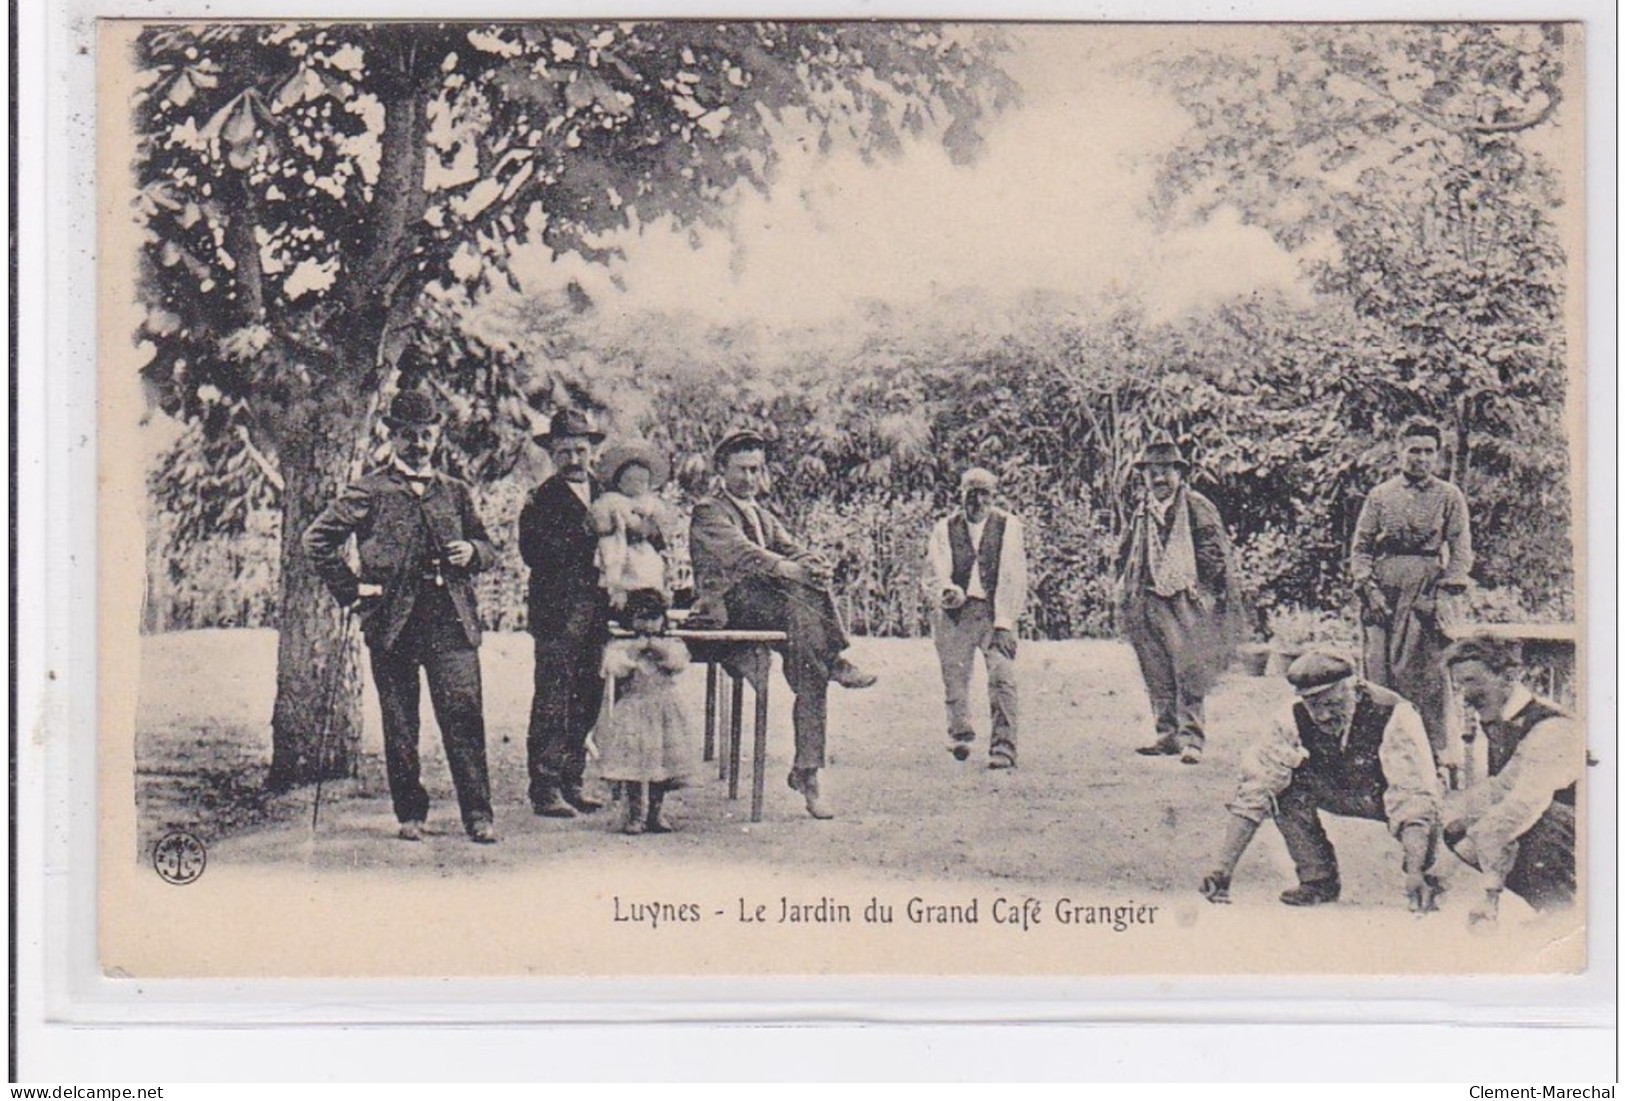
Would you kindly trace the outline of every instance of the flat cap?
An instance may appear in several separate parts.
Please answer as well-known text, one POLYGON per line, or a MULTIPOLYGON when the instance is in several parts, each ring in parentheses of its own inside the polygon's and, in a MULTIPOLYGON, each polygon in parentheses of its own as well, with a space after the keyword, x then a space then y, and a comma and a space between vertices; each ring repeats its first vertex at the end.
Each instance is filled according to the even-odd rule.
POLYGON ((1330 653, 1313 651, 1304 654, 1293 661, 1286 672, 1286 678, 1300 697, 1317 694, 1354 675, 1354 667, 1347 659, 1330 653))
POLYGON ((734 453, 747 450, 761 450, 765 452, 770 449, 770 442, 764 434, 751 428, 738 428, 728 432, 714 449, 714 460, 719 464, 723 463, 734 453))
POLYGON ((996 489, 998 482, 997 476, 987 469, 979 467, 973 467, 965 470, 960 479, 959 488, 962 494, 973 489, 978 489, 992 492, 996 489))

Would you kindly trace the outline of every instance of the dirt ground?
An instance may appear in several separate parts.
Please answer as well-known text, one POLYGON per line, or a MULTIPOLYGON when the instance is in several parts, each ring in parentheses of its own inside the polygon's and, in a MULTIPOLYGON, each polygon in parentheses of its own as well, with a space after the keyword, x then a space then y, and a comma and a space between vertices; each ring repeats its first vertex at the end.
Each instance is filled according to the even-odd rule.
MULTIPOLYGON (((168 828, 190 828, 208 844, 211 862, 411 870, 442 876, 538 865, 564 857, 638 853, 639 859, 832 869, 990 884, 1013 882, 1111 888, 1192 896, 1221 835, 1239 753, 1259 723, 1290 696, 1281 679, 1231 676, 1209 697, 1209 751, 1199 767, 1132 753, 1151 738, 1149 711, 1130 650, 1118 643, 1088 640, 1022 643, 1020 768, 1000 773, 986 769, 985 741, 964 764, 947 754, 936 656, 927 640, 858 640, 852 656, 881 675, 877 686, 864 691, 831 690, 830 768, 822 775, 836 820, 815 823, 784 784, 791 748, 788 689, 774 675, 764 821, 749 823, 749 737, 740 800, 729 802, 715 764, 702 765, 699 783, 670 798, 679 833, 630 839, 614 831, 611 810, 565 823, 530 815, 525 793, 524 734, 532 663, 526 635, 490 635, 482 651, 492 779, 501 845, 473 846, 463 837, 438 736, 425 700, 424 775, 434 801, 425 845, 396 841, 381 761, 381 733, 372 686, 365 687, 364 759, 360 781, 326 786, 314 841, 310 824, 313 790, 268 799, 259 789, 270 754, 275 634, 267 631, 206 631, 145 638, 137 744, 137 795, 142 853, 168 828)), ((1401 906, 1398 847, 1377 823, 1327 819, 1340 856, 1348 906, 1401 906)), ((1237 871, 1236 903, 1269 902, 1294 880, 1279 836, 1266 826, 1237 871)), ((700 717, 704 675, 697 666, 682 678, 692 717, 700 717)), ((987 714, 978 673, 974 714, 987 714)))

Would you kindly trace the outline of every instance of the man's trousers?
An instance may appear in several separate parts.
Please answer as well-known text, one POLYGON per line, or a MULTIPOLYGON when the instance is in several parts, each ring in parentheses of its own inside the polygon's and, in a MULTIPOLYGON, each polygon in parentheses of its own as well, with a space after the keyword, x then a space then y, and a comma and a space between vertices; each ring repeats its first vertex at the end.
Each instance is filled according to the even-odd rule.
POLYGON ((1202 651, 1207 634, 1203 614, 1187 592, 1166 599, 1146 590, 1126 610, 1125 633, 1137 657, 1153 713, 1157 741, 1167 748, 1203 747, 1205 740, 1203 725, 1203 701, 1211 679, 1208 668, 1213 658, 1202 651))
POLYGON ((993 614, 990 601, 973 598, 957 609, 940 611, 935 620, 934 635, 944 685, 949 737, 952 741, 968 743, 974 741, 974 730, 968 708, 969 687, 976 653, 981 651, 987 671, 992 720, 990 754, 1015 763, 1018 714, 1018 693, 1014 670, 1014 661, 993 649, 993 614))
POLYGON ((420 750, 420 668, 427 676, 431 702, 442 739, 465 828, 478 821, 491 822, 492 814, 483 714, 481 673, 477 649, 470 646, 444 590, 425 590, 392 649, 369 649, 370 664, 381 704, 387 772, 395 816, 399 822, 424 822, 431 802, 421 781, 420 750))
POLYGON ((832 669, 849 642, 827 588, 779 580, 753 579, 736 584, 726 595, 728 625, 743 630, 783 630, 789 638, 783 649, 785 677, 794 696, 793 719, 796 769, 818 769, 826 764, 827 698, 832 669))
POLYGON ((601 600, 585 600, 570 608, 561 625, 549 634, 535 636, 534 692, 527 733, 528 794, 534 808, 546 804, 553 793, 578 790, 584 779, 587 737, 597 720, 603 696, 601 668, 603 646, 607 633, 607 605, 601 600))

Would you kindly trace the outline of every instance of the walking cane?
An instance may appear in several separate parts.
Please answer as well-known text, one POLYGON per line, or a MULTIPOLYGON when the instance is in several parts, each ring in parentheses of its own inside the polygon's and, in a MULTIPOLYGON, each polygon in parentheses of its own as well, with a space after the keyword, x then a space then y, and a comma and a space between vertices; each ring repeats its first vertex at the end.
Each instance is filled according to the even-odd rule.
MULTIPOLYGON (((327 698, 323 713, 322 725, 318 737, 318 776, 313 803, 311 823, 311 832, 313 840, 318 827, 325 777, 329 756, 329 741, 333 725, 333 716, 340 682, 343 678, 342 664, 335 661, 329 672, 327 698)), ((353 605, 345 607, 342 612, 340 633, 346 646, 349 641, 349 632, 353 615, 353 605)))

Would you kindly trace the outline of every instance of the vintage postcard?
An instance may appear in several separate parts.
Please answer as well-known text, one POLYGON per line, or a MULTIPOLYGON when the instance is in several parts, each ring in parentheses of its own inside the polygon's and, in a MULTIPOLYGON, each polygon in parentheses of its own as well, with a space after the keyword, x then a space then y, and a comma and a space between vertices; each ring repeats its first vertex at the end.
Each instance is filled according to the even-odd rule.
POLYGON ((1586 968, 1589 793, 1585 696, 1583 28, 1572 23, 1184 25, 831 22, 102 22, 97 31, 99 298, 99 967, 134 978, 917 975, 1094 976, 1564 974, 1586 968))

